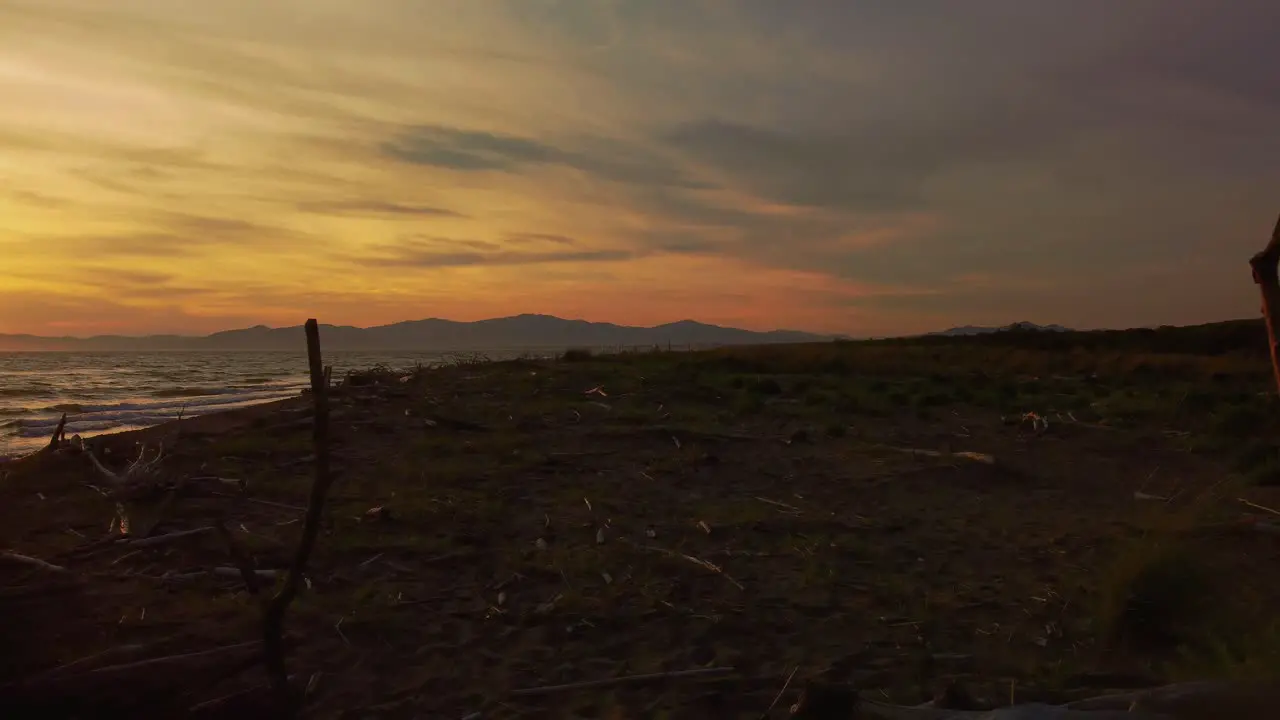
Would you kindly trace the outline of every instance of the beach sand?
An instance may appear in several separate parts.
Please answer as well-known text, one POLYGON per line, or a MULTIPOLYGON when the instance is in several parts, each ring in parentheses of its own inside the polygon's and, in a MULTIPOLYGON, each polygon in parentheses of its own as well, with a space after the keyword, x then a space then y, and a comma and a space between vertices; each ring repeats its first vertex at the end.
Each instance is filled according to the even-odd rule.
MULTIPOLYGON (((1011 392, 1025 405, 1083 390, 1085 371, 1031 386, 992 358, 890 348, 849 355, 842 370, 822 353, 851 351, 827 344, 818 350, 782 349, 480 364, 378 376, 332 392, 331 450, 336 479, 305 589, 289 613, 290 671, 313 683, 311 717, 496 717, 759 717, 797 671, 774 716, 779 718, 807 680, 844 681, 898 702, 915 702, 960 679, 982 698, 1007 698, 1012 680, 1021 700, 1096 692, 1115 680, 1081 680, 1086 672, 1151 676, 1177 652, 1165 646, 1119 651, 1108 642, 1101 609, 1116 559, 1160 517, 1134 493, 1175 499, 1160 506, 1181 509, 1226 477, 1225 459, 1185 448, 1191 433, 1172 404, 1138 427, 1080 413, 1079 423, 1052 420, 1049 430, 1011 421, 982 397, 960 397, 980 367, 995 399, 1011 392), (511 690, 697 668, 734 668, 725 674, 524 695, 511 690)), ((102 482, 84 454, 66 449, 0 465, 0 547, 67 568, 58 573, 0 559, 0 685, 114 648, 101 665, 244 643, 259 637, 260 609, 238 578, 198 574, 233 564, 218 534, 207 532, 154 547, 136 547, 109 534, 116 506, 93 488, 102 482)), ((89 445, 112 469, 164 443, 156 494, 124 503, 134 538, 203 528, 221 516, 259 570, 284 569, 291 558, 313 472, 310 399, 306 396, 94 439, 89 445)), ((262 686, 264 673, 211 661, 123 675, 111 683, 5 695, 0 698, 128 709, 132 717, 175 717, 212 698, 262 686)), ((1274 539, 1255 531, 1197 534, 1197 549, 1243 598, 1280 600, 1280 580, 1254 569, 1275 559, 1274 539)), ((1234 527, 1241 514, 1233 496, 1194 515, 1205 527, 1234 527)), ((1275 487, 1232 488, 1259 505, 1280 506, 1275 487)), ((1136 391, 1148 386, 1122 376, 1114 382, 1136 391)), ((224 705, 209 716, 253 713, 224 705)))

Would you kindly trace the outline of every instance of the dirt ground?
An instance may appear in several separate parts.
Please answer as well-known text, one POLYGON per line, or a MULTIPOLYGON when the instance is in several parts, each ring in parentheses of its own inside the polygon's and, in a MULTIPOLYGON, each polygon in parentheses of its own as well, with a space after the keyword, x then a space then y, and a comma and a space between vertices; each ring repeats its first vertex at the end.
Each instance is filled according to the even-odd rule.
MULTIPOLYGON (((289 670, 309 692, 306 714, 317 718, 514 717, 737 718, 785 715, 807 682, 848 683, 867 695, 913 705, 957 680, 982 703, 1064 698, 1175 679, 1265 673, 1278 669, 1275 605, 1280 593, 1279 553, 1267 519, 1280 500, 1269 474, 1280 461, 1266 417, 1280 413, 1270 396, 1265 362, 1252 359, 1041 354, 1025 350, 889 347, 842 344, 470 364, 408 373, 374 370, 332 390, 332 457, 337 476, 305 588, 288 615, 289 670), (1156 594, 1180 599, 1172 608, 1135 606, 1133 579, 1158 562, 1172 567, 1156 594), (698 668, 725 668, 700 676, 524 694, 530 688, 698 668)), ((162 492, 123 503, 133 541, 121 540, 91 460, 72 447, 0 466, 0 548, 60 565, 65 573, 0 558, 0 716, 103 716, 127 707, 132 717, 254 715, 225 697, 266 683, 252 653, 92 675, 78 671, 250 642, 260 637, 261 609, 237 577, 203 572, 234 565, 218 533, 206 532, 146 548, 135 539, 206 527, 222 516, 259 570, 283 569, 290 561, 312 476, 311 400, 305 398, 91 441, 91 451, 113 469, 163 441, 162 492), (114 649, 76 669, 49 670, 114 649)))

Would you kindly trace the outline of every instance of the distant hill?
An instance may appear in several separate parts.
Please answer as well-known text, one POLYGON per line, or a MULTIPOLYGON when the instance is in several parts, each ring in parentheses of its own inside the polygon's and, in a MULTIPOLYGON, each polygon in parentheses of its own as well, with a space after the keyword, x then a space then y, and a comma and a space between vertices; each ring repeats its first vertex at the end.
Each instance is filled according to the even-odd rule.
POLYGON ((927 333, 927 336, 969 336, 1008 331, 1036 331, 1059 332, 1074 332, 1069 328, 1057 324, 1043 325, 1024 321, 1001 327, 973 326, 960 326, 937 332, 927 333))
MULTIPOLYGON (((321 325, 322 342, 326 350, 411 351, 440 352, 585 347, 648 346, 656 345, 695 346, 830 341, 834 337, 786 330, 759 332, 719 326, 687 320, 651 327, 637 327, 566 319, 545 315, 526 314, 517 316, 469 322, 429 319, 365 328, 321 325)), ((121 336, 100 336, 81 338, 0 334, 0 350, 61 350, 65 351, 150 350, 296 350, 304 344, 302 326, 274 328, 261 326, 220 332, 205 336, 154 335, 137 337, 121 336)))
POLYGON ((1269 352, 1269 344, 1264 323, 1259 317, 1189 326, 1163 326, 1156 328, 1134 328, 1119 330, 1097 330, 1081 331, 1052 326, 1040 326, 1029 323, 1018 323, 1002 328, 955 328, 943 332, 911 337, 890 338, 873 341, 878 344, 907 345, 1011 347, 1048 351, 1094 351, 1207 355, 1239 354, 1266 357, 1269 352))

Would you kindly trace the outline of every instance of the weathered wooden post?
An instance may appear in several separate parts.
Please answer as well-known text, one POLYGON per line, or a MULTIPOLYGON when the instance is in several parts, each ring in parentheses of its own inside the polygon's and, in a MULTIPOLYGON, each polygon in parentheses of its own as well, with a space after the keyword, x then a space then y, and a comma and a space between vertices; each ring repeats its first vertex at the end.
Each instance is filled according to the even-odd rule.
POLYGON ((1268 334, 1271 361, 1278 391, 1280 390, 1280 320, 1277 316, 1280 311, 1280 237, 1280 219, 1278 219, 1269 243, 1262 251, 1254 255, 1250 261, 1254 282, 1260 286, 1262 301, 1262 311, 1268 334))

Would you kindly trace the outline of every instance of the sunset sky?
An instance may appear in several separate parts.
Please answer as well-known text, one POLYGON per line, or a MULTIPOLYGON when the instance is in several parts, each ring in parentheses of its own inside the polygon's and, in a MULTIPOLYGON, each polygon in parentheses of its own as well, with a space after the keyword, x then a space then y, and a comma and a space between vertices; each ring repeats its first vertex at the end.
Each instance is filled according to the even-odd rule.
POLYGON ((470 320, 528 312, 645 325, 688 318, 749 328, 888 334, 1024 320, 1086 328, 1205 322, 1258 314, 1246 259, 1264 244, 1280 210, 1280 3, 1273 0, 862 0, 0 0, 0 334, 201 333, 256 324, 295 325, 308 317, 361 326, 428 317, 470 320))

